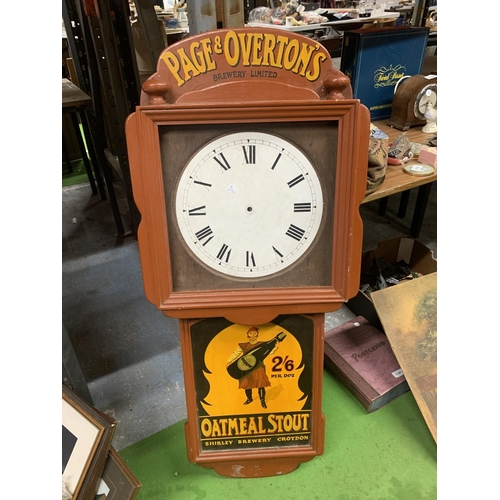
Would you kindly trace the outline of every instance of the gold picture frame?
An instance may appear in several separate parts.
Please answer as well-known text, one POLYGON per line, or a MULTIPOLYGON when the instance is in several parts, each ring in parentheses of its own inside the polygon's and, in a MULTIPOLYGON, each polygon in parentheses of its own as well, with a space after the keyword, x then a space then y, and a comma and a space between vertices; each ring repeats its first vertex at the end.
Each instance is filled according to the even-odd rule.
POLYGON ((67 385, 62 383, 62 478, 64 486, 74 500, 79 500, 87 498, 95 492, 105 466, 107 456, 115 430, 116 422, 113 418, 107 415, 90 405, 67 385))
POLYGON ((134 500, 136 497, 142 485, 137 479, 124 461, 115 449, 111 447, 108 455, 102 476, 97 488, 97 492, 94 500, 134 500))

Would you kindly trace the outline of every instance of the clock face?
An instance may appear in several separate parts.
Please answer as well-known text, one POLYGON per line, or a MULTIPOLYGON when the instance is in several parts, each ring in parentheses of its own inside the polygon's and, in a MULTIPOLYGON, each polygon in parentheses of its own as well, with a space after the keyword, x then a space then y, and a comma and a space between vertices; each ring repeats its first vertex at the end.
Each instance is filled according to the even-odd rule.
POLYGON ((433 108, 437 108, 437 84, 433 83, 426 86, 419 92, 415 100, 414 111, 415 117, 421 119, 425 119, 424 113, 425 113, 427 103, 430 102, 433 108))
POLYGON ((306 156, 293 144, 274 134, 252 131, 245 131, 223 135, 209 142, 196 152, 184 168, 177 187, 175 203, 176 217, 180 232, 187 246, 206 266, 227 276, 242 278, 253 278, 269 276, 284 270, 302 257, 314 241, 319 230, 323 212, 323 199, 320 181, 313 166, 306 156))

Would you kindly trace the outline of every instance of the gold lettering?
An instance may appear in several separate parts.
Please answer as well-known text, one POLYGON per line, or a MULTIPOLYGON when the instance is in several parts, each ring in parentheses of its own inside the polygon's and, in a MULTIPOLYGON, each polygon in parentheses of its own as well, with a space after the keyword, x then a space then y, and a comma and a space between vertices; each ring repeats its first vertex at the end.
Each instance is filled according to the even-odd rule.
POLYGON ((277 426, 275 420, 275 415, 273 414, 269 414, 267 418, 269 425, 270 423, 272 427, 269 430, 268 428, 268 433, 275 433, 277 430, 277 426))
POLYGON ((292 70, 293 73, 300 74, 301 76, 305 76, 305 73, 311 59, 312 55, 315 50, 319 50, 319 45, 313 46, 309 44, 303 43, 301 49, 296 60, 296 63, 292 70), (302 66, 302 69, 299 68, 302 66))
POLYGON ((280 35, 277 38, 278 52, 276 58, 275 65, 273 65, 273 67, 282 68, 283 66, 282 59, 283 61, 283 56, 287 41, 289 40, 287 37, 280 35))
POLYGON ((212 41, 210 38, 206 38, 199 41, 203 48, 203 54, 206 62, 207 70, 208 71, 214 70, 217 66, 213 60, 212 55, 213 50, 212 49, 212 41))
POLYGON ((276 45, 276 39, 275 35, 266 33, 264 36, 263 45, 262 66, 276 66, 274 55, 274 49, 276 45))
POLYGON ((232 418, 230 419, 229 420, 229 424, 228 435, 231 436, 234 434, 235 435, 238 435, 238 425, 237 420, 236 418, 232 418))
POLYGON ((261 416, 258 417, 259 434, 267 433, 263 426, 263 417, 261 416))
POLYGON ((177 52, 181 63, 184 74, 184 78, 186 82, 190 80, 193 76, 198 76, 200 73, 193 64, 189 57, 185 52, 184 48, 180 48, 177 52))
POLYGON ((214 49, 215 53, 220 55, 223 51, 223 47, 221 42, 221 38, 220 36, 216 36, 214 39, 214 49))
POLYGON ((262 62, 262 57, 260 53, 262 46, 262 41, 263 35, 260 33, 254 35, 253 45, 252 66, 256 66, 256 65, 260 66, 262 62))
POLYGON ((246 435, 247 433, 247 421, 246 417, 240 417, 239 420, 240 427, 240 431, 239 434, 242 435, 246 435))
POLYGON ((202 434, 206 437, 210 437, 212 429, 211 421, 208 419, 206 418, 202 420, 201 424, 201 428, 202 434))
POLYGON ((284 429, 286 432, 290 432, 292 430, 293 420, 291 415, 287 414, 286 416, 285 414, 283 421, 284 429))
POLYGON ((164 52, 162 56, 162 60, 164 61, 168 68, 175 78, 177 82, 178 86, 182 86, 186 82, 180 77, 179 72, 180 68, 180 64, 178 60, 172 53, 168 52, 164 52))
POLYGON ((200 45, 197 41, 190 44, 190 53, 191 59, 196 68, 200 74, 205 73, 207 69, 205 60, 204 60, 202 52, 198 52, 200 45))
POLYGON ((249 420, 248 430, 248 434, 258 434, 256 422, 254 417, 250 417, 249 420))
POLYGON ((306 413, 305 413, 301 415, 301 416, 303 420, 303 424, 302 425, 303 429, 301 430, 305 431, 308 431, 308 420, 310 417, 310 415, 306 413))
POLYGON ((219 425, 217 420, 213 420, 212 425, 212 430, 211 437, 214 437, 221 436, 221 433, 219 425))
POLYGON ((240 53, 238 39, 234 31, 229 31, 226 35, 224 42, 224 51, 226 59, 229 65, 234 67, 238 65, 240 53))
POLYGON ((313 60, 312 67, 313 65, 313 71, 310 71, 306 72, 305 76, 307 80, 311 82, 316 81, 319 77, 321 73, 321 63, 325 61, 326 57, 325 53, 320 52, 316 54, 315 53, 313 60))
POLYGON ((301 421, 301 416, 300 414, 296 414, 294 415, 293 416, 293 429, 295 432, 299 432, 302 430, 301 421))
POLYGON ((239 33, 240 45, 242 57, 242 62, 243 66, 250 66, 250 57, 252 42, 253 36, 254 38, 254 33, 239 33))
POLYGON ((222 427, 222 436, 227 436, 227 430, 226 425, 228 421, 227 419, 220 419, 219 422, 222 427))
POLYGON ((298 40, 294 39, 286 47, 283 59, 283 66, 285 70, 291 70, 293 67, 299 51, 299 44, 298 40))
POLYGON ((282 432, 283 430, 282 424, 283 422, 284 416, 282 415, 278 415, 277 414, 276 419, 278 422, 278 432, 282 432))

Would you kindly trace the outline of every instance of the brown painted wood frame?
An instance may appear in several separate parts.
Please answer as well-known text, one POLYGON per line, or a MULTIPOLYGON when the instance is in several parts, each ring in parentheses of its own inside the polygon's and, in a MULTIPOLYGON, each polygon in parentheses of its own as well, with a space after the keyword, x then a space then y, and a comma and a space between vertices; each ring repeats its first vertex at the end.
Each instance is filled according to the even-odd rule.
POLYGON ((166 315, 178 318, 198 318, 223 316, 236 323, 265 323, 280 314, 302 313, 307 314, 334 311, 357 293, 359 282, 359 269, 362 247, 362 222, 359 212, 359 206, 364 196, 366 183, 369 119, 369 112, 357 99, 336 100, 268 101, 163 105, 140 106, 127 120, 126 130, 134 197, 142 217, 138 233, 144 285, 147 298, 166 315), (206 126, 215 129, 224 125, 272 126, 283 122, 299 123, 306 128, 316 121, 337 125, 337 156, 331 160, 335 173, 333 204, 333 240, 331 244, 331 254, 313 256, 319 266, 323 260, 331 260, 331 272, 326 286, 279 286, 265 288, 254 284, 255 288, 241 286, 235 290, 217 285, 213 289, 176 291, 172 279, 171 241, 169 235, 169 226, 176 223, 168 218, 164 183, 160 131, 161 126, 174 127, 188 125, 206 126))
POLYGON ((300 463, 306 462, 317 456, 322 455, 324 451, 325 417, 322 411, 322 388, 324 353, 324 313, 306 316, 313 321, 314 334, 313 343, 313 376, 312 387, 313 401, 311 411, 311 440, 310 445, 276 448, 260 449, 229 450, 209 452, 201 450, 197 415, 197 399, 195 386, 193 352, 190 329, 198 320, 179 320, 188 419, 185 425, 185 432, 188 458, 190 462, 209 468, 213 468, 218 474, 230 477, 262 477, 286 474, 296 469, 300 463))

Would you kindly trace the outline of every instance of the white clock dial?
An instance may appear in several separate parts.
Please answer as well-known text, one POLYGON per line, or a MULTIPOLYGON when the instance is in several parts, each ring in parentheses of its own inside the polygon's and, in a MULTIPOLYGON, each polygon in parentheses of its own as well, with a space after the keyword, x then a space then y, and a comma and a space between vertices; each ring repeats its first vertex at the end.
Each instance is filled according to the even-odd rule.
POLYGON ((180 178, 176 193, 176 216, 180 231, 187 245, 200 260, 211 268, 226 275, 243 278, 251 278, 269 276, 286 268, 303 256, 314 240, 320 226, 323 210, 323 199, 320 181, 311 163, 299 149, 281 137, 266 133, 249 131, 229 134, 219 137, 202 147, 187 164, 180 178))
POLYGON ((425 119, 424 113, 425 113, 427 103, 430 102, 433 108, 437 108, 437 84, 429 84, 422 89, 417 96, 416 100, 415 98, 414 111, 415 117, 421 119, 425 119))

